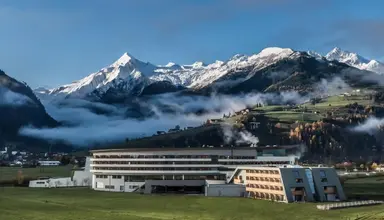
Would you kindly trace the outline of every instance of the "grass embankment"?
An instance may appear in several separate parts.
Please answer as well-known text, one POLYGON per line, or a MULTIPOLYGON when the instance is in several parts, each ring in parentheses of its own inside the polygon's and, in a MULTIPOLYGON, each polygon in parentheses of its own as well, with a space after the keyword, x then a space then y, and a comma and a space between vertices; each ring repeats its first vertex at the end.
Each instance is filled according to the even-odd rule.
POLYGON ((19 219, 38 220, 99 220, 130 220, 180 219, 187 220, 215 220, 266 219, 270 220, 277 219, 293 219, 298 220, 303 219, 307 220, 314 219, 356 219, 363 216, 368 216, 372 219, 384 219, 384 206, 376 206, 327 211, 317 210, 314 203, 298 204, 283 204, 274 202, 241 198, 213 198, 200 196, 152 195, 144 195, 125 193, 96 192, 89 189, 41 189, 19 188, 0 188, 0 219, 13 220, 19 219))
POLYGON ((334 96, 330 97, 320 100, 320 102, 315 104, 310 103, 306 103, 298 106, 300 109, 290 109, 290 107, 276 105, 253 108, 254 111, 261 113, 270 118, 276 119, 282 122, 292 123, 296 121, 307 122, 312 122, 320 120, 324 118, 326 112, 333 112, 335 116, 342 116, 347 114, 349 110, 345 107, 349 104, 357 103, 364 106, 368 105, 373 104, 371 100, 368 99, 362 95, 355 95, 350 97, 334 96), (307 112, 302 112, 305 108, 307 112))
POLYGON ((380 200, 384 200, 384 175, 378 175, 380 176, 370 177, 360 177, 349 179, 346 180, 344 184, 344 189, 349 199, 367 200, 368 199, 380 200))

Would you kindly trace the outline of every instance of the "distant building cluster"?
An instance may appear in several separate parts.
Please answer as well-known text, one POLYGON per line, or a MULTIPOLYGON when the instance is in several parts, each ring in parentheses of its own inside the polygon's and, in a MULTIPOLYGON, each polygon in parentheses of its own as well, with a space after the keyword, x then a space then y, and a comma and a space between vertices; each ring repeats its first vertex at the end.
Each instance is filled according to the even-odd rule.
POLYGON ((57 166, 61 165, 61 163, 58 159, 57 161, 56 158, 60 158, 64 156, 68 155, 68 153, 61 152, 51 153, 48 152, 38 153, 31 152, 18 150, 12 150, 8 147, 4 147, 0 152, 0 165, 3 166, 19 166, 24 167, 47 166, 57 166))

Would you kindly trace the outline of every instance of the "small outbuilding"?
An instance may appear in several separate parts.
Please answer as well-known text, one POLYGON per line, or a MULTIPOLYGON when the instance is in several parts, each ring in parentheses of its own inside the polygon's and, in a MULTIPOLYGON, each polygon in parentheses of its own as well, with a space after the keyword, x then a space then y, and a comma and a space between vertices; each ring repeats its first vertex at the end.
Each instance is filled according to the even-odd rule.
POLYGON ((246 188, 245 185, 237 184, 228 184, 224 181, 206 180, 205 191, 205 196, 216 197, 245 197, 246 192, 246 188))

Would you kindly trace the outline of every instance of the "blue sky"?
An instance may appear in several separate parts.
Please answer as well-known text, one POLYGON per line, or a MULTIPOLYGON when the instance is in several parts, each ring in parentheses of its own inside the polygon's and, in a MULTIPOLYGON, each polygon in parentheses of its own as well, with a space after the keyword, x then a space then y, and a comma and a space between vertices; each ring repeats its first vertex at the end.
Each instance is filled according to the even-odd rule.
POLYGON ((298 50, 314 50, 324 54, 336 46, 359 53, 369 58, 384 60, 384 1, 380 0, 361 1, 355 0, 225 0, 73 0, 0 0, 0 67, 10 75, 28 83, 31 87, 44 86, 56 86, 77 80, 110 64, 126 52, 141 60, 163 65, 170 61, 181 64, 186 64, 201 61, 208 63, 217 60, 225 60, 236 54, 250 54, 259 52, 263 48, 271 46, 288 47, 298 50))

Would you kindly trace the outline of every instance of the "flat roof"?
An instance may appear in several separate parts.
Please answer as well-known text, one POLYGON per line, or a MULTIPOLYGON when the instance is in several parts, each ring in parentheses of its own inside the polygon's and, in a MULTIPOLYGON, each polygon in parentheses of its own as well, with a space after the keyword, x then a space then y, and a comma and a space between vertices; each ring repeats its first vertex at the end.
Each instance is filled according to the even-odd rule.
POLYGON ((293 149, 298 147, 301 145, 281 145, 283 146, 269 147, 264 147, 266 146, 260 147, 243 147, 245 146, 237 147, 198 147, 188 148, 184 147, 180 148, 150 148, 114 148, 108 149, 109 148, 89 150, 91 153, 108 152, 138 152, 159 151, 181 151, 202 150, 251 150, 280 149, 293 149))
POLYGON ((203 150, 250 150, 255 150, 258 148, 244 147, 240 147, 242 148, 236 147, 231 148, 227 147, 202 147, 198 148, 130 148, 104 149, 100 149, 90 150, 91 153, 106 152, 137 152, 160 151, 184 151, 203 150))

